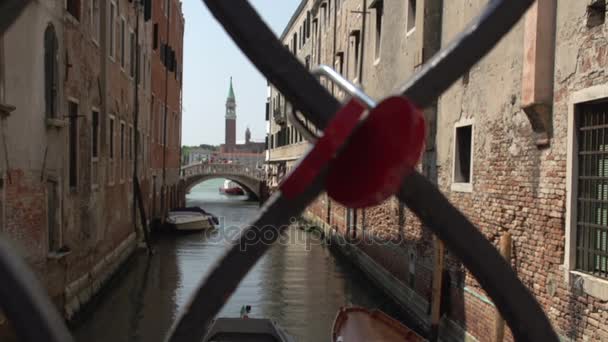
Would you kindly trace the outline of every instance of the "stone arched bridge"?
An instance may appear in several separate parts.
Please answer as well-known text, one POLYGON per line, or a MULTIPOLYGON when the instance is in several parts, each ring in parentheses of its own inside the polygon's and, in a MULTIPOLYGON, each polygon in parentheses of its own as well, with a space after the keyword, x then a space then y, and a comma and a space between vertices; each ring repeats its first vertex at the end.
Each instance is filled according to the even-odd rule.
POLYGON ((209 179, 220 178, 228 179, 238 184, 246 191, 249 196, 262 201, 266 196, 264 177, 264 171, 244 165, 220 163, 197 163, 182 167, 181 171, 184 182, 186 193, 190 191, 196 185, 209 179))

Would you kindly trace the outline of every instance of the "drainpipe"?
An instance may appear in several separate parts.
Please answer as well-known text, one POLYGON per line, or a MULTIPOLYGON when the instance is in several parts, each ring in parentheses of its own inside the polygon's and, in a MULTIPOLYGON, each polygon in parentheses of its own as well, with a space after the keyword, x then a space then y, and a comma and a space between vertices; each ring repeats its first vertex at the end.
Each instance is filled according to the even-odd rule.
MULTIPOLYGON (((166 175, 167 129, 168 103, 168 96, 169 88, 168 90, 169 69, 165 64, 165 92, 164 107, 163 130, 163 147, 162 149, 163 153, 162 166, 163 164, 162 173, 161 202, 161 221, 164 222, 164 218, 166 210, 166 175)), ((167 1, 167 13, 166 38, 166 45, 168 48, 170 41, 170 35, 171 13, 171 1, 167 1)), ((164 57, 166 65, 167 51, 165 48, 165 55, 164 57)))
MULTIPOLYGON (((335 67, 337 44, 337 7, 338 9, 337 2, 338 0, 334 1, 333 25, 333 37, 332 58, 332 63, 331 67, 333 68, 335 67)), ((331 82, 331 92, 335 97, 335 86, 334 82, 331 82)))
MULTIPOLYGON (((0 232, 4 232, 4 227, 6 215, 5 214, 6 210, 5 191, 5 184, 6 174, 8 166, 8 162, 4 163, 0 159, 0 201, 1 205, 0 210, 0 232)), ((4 106, 5 95, 4 82, 4 45, 3 34, 0 32, 0 106, 4 106)), ((0 108, 0 133, 2 136, 4 158, 1 159, 8 160, 6 145, 4 133, 4 111, 0 108)))
MULTIPOLYGON (((138 166, 139 136, 138 130, 139 126, 139 91, 138 87, 140 80, 139 69, 140 71, 139 58, 140 53, 139 44, 139 32, 140 28, 139 11, 139 1, 135 1, 134 6, 136 13, 136 17, 135 48, 136 52, 135 65, 134 96, 134 146, 132 146, 131 156, 133 157, 133 171, 132 182, 133 190, 132 219, 133 221, 134 229, 139 239, 141 239, 141 235, 137 225, 136 211, 137 205, 137 182, 139 182, 138 177, 138 166)), ((141 223, 145 226, 145 221, 141 223)))
POLYGON ((363 70, 365 50, 366 23, 368 10, 367 7, 367 0, 363 0, 362 17, 361 40, 360 48, 361 50, 361 55, 359 69, 359 83, 362 89, 363 87, 363 70))

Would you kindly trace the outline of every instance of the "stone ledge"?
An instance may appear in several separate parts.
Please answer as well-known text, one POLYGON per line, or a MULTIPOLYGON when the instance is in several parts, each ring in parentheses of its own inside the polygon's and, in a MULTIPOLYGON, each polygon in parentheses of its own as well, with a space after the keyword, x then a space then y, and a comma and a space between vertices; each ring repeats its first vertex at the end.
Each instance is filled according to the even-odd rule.
POLYGON ((46 123, 47 127, 61 128, 66 126, 67 124, 67 122, 65 120, 53 118, 46 118, 46 123))
POLYGON ((110 279, 133 252, 136 246, 136 240, 135 233, 132 233, 112 251, 91 268, 90 272, 86 273, 76 280, 66 286, 64 293, 66 301, 63 308, 65 317, 69 320, 73 318, 76 313, 100 291, 105 283, 110 279))
POLYGON ((7 104, 5 104, 0 102, 0 117, 4 117, 9 116, 11 112, 13 112, 16 108, 17 107, 7 104))
POLYGON ((570 271, 570 273, 573 277, 573 283, 576 284, 581 281, 581 288, 586 294, 603 301, 608 301, 608 281, 591 275, 575 271, 570 271))

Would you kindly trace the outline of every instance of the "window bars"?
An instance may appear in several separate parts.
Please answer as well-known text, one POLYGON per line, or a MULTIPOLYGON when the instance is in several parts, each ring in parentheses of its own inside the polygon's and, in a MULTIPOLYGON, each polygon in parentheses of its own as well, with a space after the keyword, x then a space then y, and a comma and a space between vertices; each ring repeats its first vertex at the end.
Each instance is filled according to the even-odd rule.
POLYGON ((576 230, 577 242, 576 266, 579 270, 604 278, 608 278, 608 144, 608 107, 606 103, 582 105, 578 122, 578 163, 577 206, 576 210, 577 220, 576 230))
MULTIPOLYGON (((404 178, 396 196, 428 226, 468 268, 486 291, 510 326, 516 341, 558 341, 549 321, 532 295, 519 280, 509 265, 477 229, 427 180, 414 171, 404 178)), ((325 165, 316 170, 316 175, 301 193, 287 201, 280 190, 273 194, 264 205, 253 223, 245 229, 240 237, 210 271, 184 308, 168 335, 167 340, 172 342, 201 340, 212 320, 245 276, 288 224, 291 217, 297 216, 325 189, 329 166, 325 165)), ((208 7, 243 51, 278 90, 317 128, 324 129, 341 106, 273 34, 246 0, 221 1, 217 0, 205 0, 208 7)), ((401 95, 407 97, 420 108, 425 108, 487 53, 515 24, 534 0, 491 0, 481 14, 453 41, 423 66, 416 75, 401 87, 401 95)), ((3 281, 0 291, 0 304, 7 313, 20 337, 27 341, 71 341, 69 333, 58 314, 23 262, 16 257, 7 243, 0 239, 0 271, 3 281)), ((5 0, 0 11, 0 32, 7 28, 18 11, 4 11, 5 6, 19 6, 20 0, 5 0)))

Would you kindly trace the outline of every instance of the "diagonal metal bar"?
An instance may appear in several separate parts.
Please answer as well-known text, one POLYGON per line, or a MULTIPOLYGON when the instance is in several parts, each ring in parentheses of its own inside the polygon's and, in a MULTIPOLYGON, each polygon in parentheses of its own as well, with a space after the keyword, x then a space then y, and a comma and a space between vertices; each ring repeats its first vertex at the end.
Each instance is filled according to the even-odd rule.
MULTIPOLYGON (((404 180, 404 187, 399 196, 440 238, 445 238, 446 245, 456 253, 493 298, 497 297, 496 305, 507 320, 517 340, 534 341, 538 340, 557 341, 556 336, 538 303, 518 279, 507 263, 502 260, 497 261, 498 253, 476 228, 460 214, 438 190, 419 174, 415 173, 404 180), (453 234, 446 234, 448 227, 445 222, 452 222, 450 229, 460 234, 462 238, 456 239, 453 234), (506 282, 514 286, 507 289, 499 285, 505 282, 505 277, 510 279, 506 282), (504 301, 504 297, 515 298, 516 302, 504 301), (474 255, 478 250, 483 251, 488 255, 474 255), (426 193, 434 196, 419 196, 426 193), (440 208, 447 209, 443 213, 440 208)), ((337 110, 338 103, 328 92, 317 83, 311 83, 306 70, 280 43, 246 0, 236 0, 229 2, 206 0, 207 5, 240 47, 252 61, 282 93, 318 127, 324 128, 331 116, 337 110)), ((414 78, 402 87, 402 92, 414 100, 421 107, 426 107, 494 46, 499 39, 520 19, 533 0, 495 0, 490 2, 479 17, 449 45, 426 64, 414 78)))
POLYGON ((0 35, 2 35, 11 25, 18 17, 26 6, 29 4, 30 0, 0 0, 0 35))
POLYGON ((248 272, 268 249, 279 237, 281 232, 288 227, 292 218, 299 216, 302 212, 323 190, 327 170, 323 170, 314 182, 309 186, 305 192, 293 200, 286 200, 278 191, 265 203, 254 222, 242 231, 237 240, 233 242, 229 250, 211 270, 203 282, 199 284, 189 301, 182 310, 180 315, 168 334, 166 340, 172 342, 189 342, 202 340, 211 322, 248 272))
POLYGON ((7 315, 20 340, 30 341, 69 342, 73 340, 63 320, 41 286, 29 267, 4 238, 0 238, 0 278, 2 282, 0 289, 0 307, 7 315))

